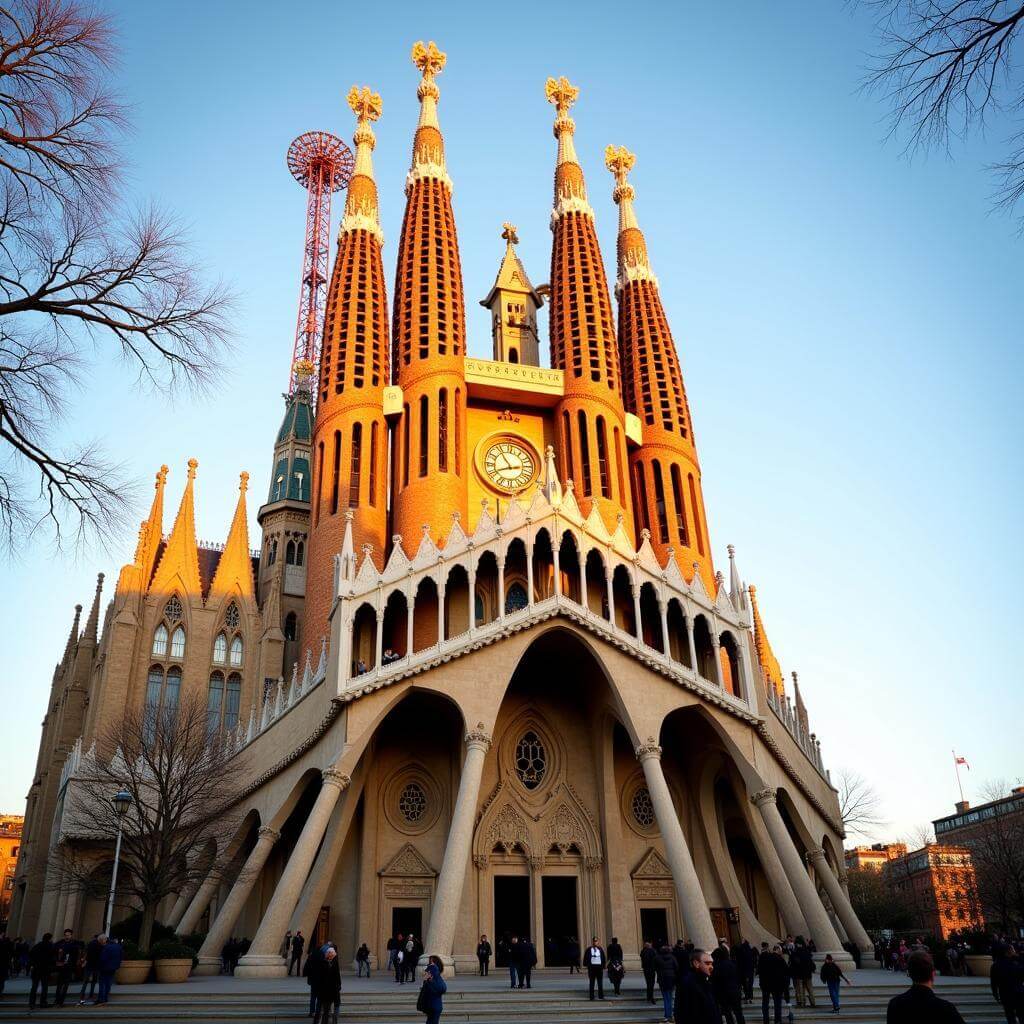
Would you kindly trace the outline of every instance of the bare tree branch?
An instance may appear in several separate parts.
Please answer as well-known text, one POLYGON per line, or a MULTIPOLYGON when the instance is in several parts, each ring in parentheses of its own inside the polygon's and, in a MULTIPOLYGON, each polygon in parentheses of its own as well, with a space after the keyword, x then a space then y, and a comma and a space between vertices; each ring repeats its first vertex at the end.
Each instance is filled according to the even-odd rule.
POLYGON ((881 814, 881 800, 876 790, 858 773, 843 769, 839 773, 839 793, 840 815, 847 833, 857 834, 868 839, 872 838, 877 831, 888 823, 881 814))

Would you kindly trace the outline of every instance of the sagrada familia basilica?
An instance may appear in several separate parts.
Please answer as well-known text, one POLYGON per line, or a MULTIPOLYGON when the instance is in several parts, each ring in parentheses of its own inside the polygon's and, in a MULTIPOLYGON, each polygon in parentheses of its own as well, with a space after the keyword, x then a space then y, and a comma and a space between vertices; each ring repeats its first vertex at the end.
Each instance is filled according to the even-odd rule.
MULTIPOLYGON (((612 145, 604 152, 618 214, 616 277, 610 289, 569 113, 579 93, 565 78, 547 80, 556 142, 550 283, 535 287, 517 253, 516 228, 505 225, 503 258, 484 305, 493 343, 492 359, 470 358, 460 255, 438 106, 445 55, 432 44, 414 47, 419 103, 390 311, 372 156, 382 100, 367 88, 353 90, 355 160, 329 282, 320 364, 302 369, 277 436, 258 552, 249 550, 246 473, 224 545, 200 545, 193 526, 197 463, 190 460, 174 525, 164 534, 165 466, 135 550, 104 607, 101 577, 83 628, 78 613, 53 680, 27 810, 10 933, 99 932, 103 903, 47 882, 55 844, 77 842, 60 827, 65 794, 105 727, 128 707, 173 710, 186 695, 203 700, 250 782, 238 798, 239 829, 223 849, 196 851, 224 869, 168 899, 157 916, 182 934, 205 933, 197 972, 217 972, 221 947, 231 935, 252 938, 238 975, 284 975, 281 943, 287 930, 336 941, 345 961, 364 940, 378 954, 392 933, 412 931, 457 971, 474 966, 478 936, 533 935, 545 966, 547 936, 618 936, 633 963, 644 940, 685 938, 712 948, 719 936, 758 942, 801 933, 852 968, 842 943, 872 948, 844 888, 840 807, 798 689, 790 698, 759 613, 754 587, 743 584, 730 545, 726 573, 715 569, 694 432, 683 377, 629 180, 634 154, 612 145), (551 368, 541 366, 537 313, 548 302, 551 368)), ((97 871, 109 864, 113 851, 97 850, 97 871)))

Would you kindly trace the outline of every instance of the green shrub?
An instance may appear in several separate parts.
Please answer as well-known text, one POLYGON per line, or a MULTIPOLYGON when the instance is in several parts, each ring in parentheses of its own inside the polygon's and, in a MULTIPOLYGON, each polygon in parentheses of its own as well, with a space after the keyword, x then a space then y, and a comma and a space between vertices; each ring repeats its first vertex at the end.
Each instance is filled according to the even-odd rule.
POLYGON ((206 933, 194 933, 184 936, 176 936, 176 940, 190 947, 194 952, 198 952, 206 938, 206 933))
MULTIPOLYGON (((122 940, 129 939, 136 943, 138 942, 141 928, 142 915, 141 911, 135 911, 124 919, 112 925, 110 932, 111 937, 117 938, 122 940)), ((173 928, 158 922, 154 922, 151 940, 153 944, 166 940, 173 940, 175 937, 173 928)))
POLYGON ((194 954, 192 947, 180 941, 176 940, 165 940, 154 944, 151 950, 151 956, 156 960, 183 959, 192 959, 194 954))
POLYGON ((123 960, 145 960, 151 958, 149 954, 142 951, 134 940, 128 939, 124 939, 121 943, 123 960))

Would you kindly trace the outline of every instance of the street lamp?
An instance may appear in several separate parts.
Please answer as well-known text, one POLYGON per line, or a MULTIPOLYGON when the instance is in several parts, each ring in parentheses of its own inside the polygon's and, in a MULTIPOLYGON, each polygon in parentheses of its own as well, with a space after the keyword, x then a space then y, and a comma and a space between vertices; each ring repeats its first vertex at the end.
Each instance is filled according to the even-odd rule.
POLYGON ((111 886, 108 900, 104 932, 109 935, 116 888, 124 818, 132 802, 132 794, 122 787, 111 799, 118 821, 118 827, 112 876, 111 886))

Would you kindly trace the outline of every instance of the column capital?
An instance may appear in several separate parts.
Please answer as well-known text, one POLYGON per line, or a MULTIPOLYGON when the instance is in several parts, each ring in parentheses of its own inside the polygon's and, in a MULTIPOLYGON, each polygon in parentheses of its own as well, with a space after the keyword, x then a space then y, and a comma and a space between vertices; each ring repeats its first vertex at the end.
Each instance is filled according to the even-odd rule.
POLYGON ((635 755, 638 761, 642 763, 647 760, 653 758, 660 761, 662 754, 662 747, 658 744, 653 736, 648 736, 646 743, 637 746, 635 750, 635 755))
POLYGON ((776 789, 772 787, 766 787, 751 795, 751 801, 760 808, 768 804, 775 804, 776 800, 776 789))
POLYGON ((281 832, 268 826, 259 827, 257 834, 260 839, 268 840, 273 843, 280 839, 281 835, 281 832))
POLYGON ((322 781, 323 785, 331 785, 336 786, 339 790, 343 790, 347 789, 351 782, 350 776, 333 767, 328 767, 322 771, 322 781))
POLYGON ((822 864, 828 867, 824 850, 819 847, 807 850, 806 855, 807 862, 816 866, 822 864))
POLYGON ((464 738, 464 741, 470 749, 476 748, 487 752, 492 744, 491 736, 487 733, 483 722, 478 722, 475 728, 469 731, 464 738))

